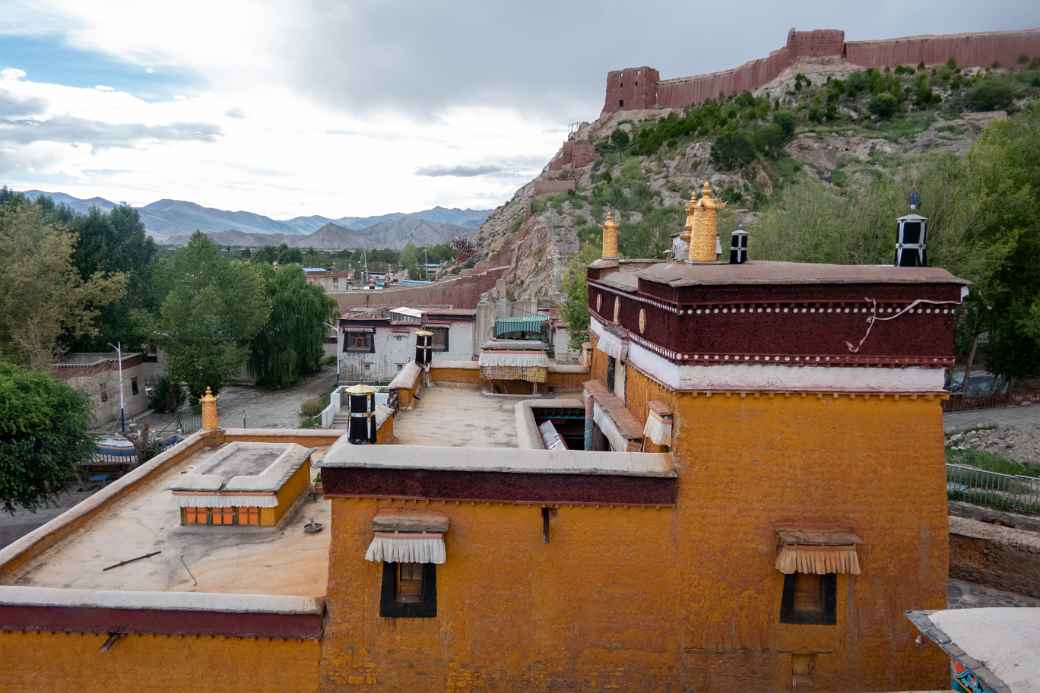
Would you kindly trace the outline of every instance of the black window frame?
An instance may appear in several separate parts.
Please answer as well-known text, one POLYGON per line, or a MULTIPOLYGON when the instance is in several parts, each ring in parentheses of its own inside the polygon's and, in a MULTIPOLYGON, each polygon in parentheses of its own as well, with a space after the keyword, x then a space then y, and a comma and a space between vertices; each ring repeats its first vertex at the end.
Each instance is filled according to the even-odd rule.
POLYGON ((800 573, 785 574, 781 603, 780 618, 780 623, 802 625, 836 625, 836 608, 837 576, 834 572, 820 575, 820 598, 823 605, 822 611, 818 614, 801 611, 797 611, 794 606, 796 582, 800 573))
POLYGON ((133 396, 137 396, 139 393, 139 384, 137 376, 131 376, 131 391, 133 396))
POLYGON ((360 330, 349 330, 344 330, 343 353, 375 353, 374 342, 374 331, 360 330), (353 348, 350 341, 351 335, 362 334, 367 337, 367 348, 363 349, 357 348, 353 348))
POLYGON ((432 563, 423 563, 422 588, 422 599, 418 602, 399 602, 396 597, 398 564, 384 561, 380 597, 380 616, 392 618, 432 618, 437 616, 436 565, 432 563))
POLYGON ((606 383, 608 391, 613 395, 616 381, 616 374, 617 360, 615 357, 607 355, 607 360, 606 383))
POLYGON ((427 325, 422 328, 435 334, 439 331, 443 331, 444 337, 444 344, 443 348, 438 347, 435 340, 431 338, 431 351, 441 353, 450 351, 450 327, 441 325, 427 325))

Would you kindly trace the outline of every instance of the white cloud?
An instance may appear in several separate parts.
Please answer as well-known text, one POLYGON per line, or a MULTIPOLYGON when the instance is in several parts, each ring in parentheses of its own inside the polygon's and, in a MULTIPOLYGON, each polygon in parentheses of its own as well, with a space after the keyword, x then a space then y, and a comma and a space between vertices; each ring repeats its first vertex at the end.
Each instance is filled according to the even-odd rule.
POLYGON ((96 90, 104 92, 112 92, 116 90, 108 85, 99 84, 95 86, 96 90))
POLYGON ((0 70, 0 79, 7 81, 14 81, 25 78, 27 73, 22 69, 10 67, 7 67, 0 70))

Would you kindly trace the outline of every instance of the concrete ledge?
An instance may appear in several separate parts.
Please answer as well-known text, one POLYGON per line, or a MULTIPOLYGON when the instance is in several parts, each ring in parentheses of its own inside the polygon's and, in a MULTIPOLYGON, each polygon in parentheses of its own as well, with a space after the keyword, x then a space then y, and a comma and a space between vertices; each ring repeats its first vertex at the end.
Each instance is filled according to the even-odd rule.
POLYGON ((991 524, 961 517, 950 516, 950 576, 1004 590, 1040 598, 1040 534, 1023 530, 991 524))
POLYGON ((0 630, 57 632, 174 634, 178 635, 203 634, 243 637, 279 637, 301 639, 319 639, 322 634, 324 600, 305 597, 213 593, 81 590, 37 587, 0 586, 0 630))
POLYGON ((529 399, 516 403, 515 408, 515 413, 518 447, 524 449, 545 449, 544 443, 535 420, 533 409, 570 408, 584 409, 584 403, 579 399, 529 399))
POLYGON ((220 430, 203 430, 193 434, 82 501, 57 517, 8 545, 0 551, 0 578, 8 575, 23 563, 51 547, 77 530, 103 508, 131 491, 154 474, 194 453, 199 449, 223 442, 220 430))

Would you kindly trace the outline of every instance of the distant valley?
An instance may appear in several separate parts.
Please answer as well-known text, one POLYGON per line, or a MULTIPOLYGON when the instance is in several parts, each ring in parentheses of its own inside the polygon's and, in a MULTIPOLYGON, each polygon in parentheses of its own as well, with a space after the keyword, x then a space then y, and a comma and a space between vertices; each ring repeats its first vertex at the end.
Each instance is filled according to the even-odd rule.
MULTIPOLYGON (((248 211, 230 211, 201 206, 193 202, 165 199, 136 208, 147 231, 160 243, 170 245, 184 245, 196 229, 203 232, 220 244, 248 247, 285 244, 291 247, 310 247, 327 250, 340 250, 348 248, 402 248, 410 242, 416 245, 428 245, 446 242, 456 237, 474 235, 491 211, 437 207, 413 213, 393 213, 368 217, 349 216, 333 219, 319 215, 301 216, 281 221, 248 211)), ((23 193, 33 199, 44 195, 78 213, 86 213, 92 206, 106 211, 117 204, 102 197, 80 199, 63 193, 30 190, 23 193)))

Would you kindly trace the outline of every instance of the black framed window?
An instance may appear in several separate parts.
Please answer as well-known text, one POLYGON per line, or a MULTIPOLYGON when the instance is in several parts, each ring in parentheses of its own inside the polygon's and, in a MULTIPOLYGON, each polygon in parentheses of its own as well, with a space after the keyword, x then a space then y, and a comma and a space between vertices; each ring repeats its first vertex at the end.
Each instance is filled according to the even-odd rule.
POLYGON ((412 563, 384 563, 382 579, 380 605, 380 616, 399 618, 428 618, 436 616, 436 565, 431 563, 420 564, 412 563))
POLYGON ((374 353, 374 332, 370 331, 353 331, 349 330, 344 333, 344 342, 343 351, 354 353, 374 353))
POLYGON ((131 379, 131 387, 132 395, 136 397, 139 393, 139 387, 138 378, 134 375, 131 379))
POLYGON ((449 349, 449 327, 427 326, 424 328, 432 332, 432 346, 431 351, 436 352, 447 352, 449 349))
POLYGON ((616 367, 617 359, 612 356, 608 356, 607 371, 606 377, 607 379, 607 388, 612 394, 615 387, 616 367))
POLYGON ((781 623, 831 625, 836 624, 836 574, 831 573, 822 575, 802 573, 784 575, 784 582, 780 618, 781 623))

